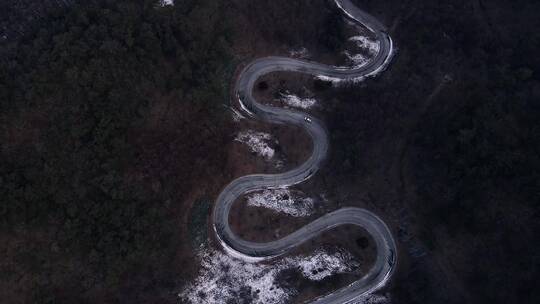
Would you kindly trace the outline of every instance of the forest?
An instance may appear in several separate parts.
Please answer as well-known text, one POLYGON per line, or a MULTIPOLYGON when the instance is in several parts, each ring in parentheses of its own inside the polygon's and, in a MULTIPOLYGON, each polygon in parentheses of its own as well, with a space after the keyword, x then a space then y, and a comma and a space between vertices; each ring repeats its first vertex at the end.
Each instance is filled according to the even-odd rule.
MULTIPOLYGON (((229 104, 230 82, 239 63, 266 53, 269 45, 284 48, 303 46, 332 54, 344 39, 342 19, 328 1, 177 0, 182 5, 162 6, 159 1, 99 0, 78 1, 58 0, 9 0, 0 2, 0 268, 0 297, 5 303, 177 303, 176 293, 196 268, 185 221, 195 194, 215 194, 232 177, 226 174, 226 145, 233 140, 234 128, 225 105, 229 104)), ((327 103, 320 114, 331 131, 332 151, 324 170, 326 184, 333 189, 358 191, 360 181, 375 180, 368 196, 373 197, 375 212, 400 223, 392 226, 399 242, 399 269, 388 288, 393 303, 539 303, 540 292, 536 287, 539 272, 540 142, 540 39, 539 3, 531 0, 502 1, 462 0, 354 0, 387 25, 399 51, 391 66, 379 78, 337 88, 319 81, 314 83, 314 92, 327 103), (407 240, 414 238, 425 255, 417 259, 407 240)), ((208 206, 195 206, 198 213, 208 212, 208 206)), ((195 221, 203 223, 205 218, 199 214, 195 221)))
POLYGON ((371 5, 373 9, 403 16, 394 34, 399 52, 392 67, 382 78, 370 81, 360 91, 356 85, 343 89, 335 99, 344 101, 329 116, 329 128, 334 130, 334 142, 346 148, 336 151, 335 167, 338 181, 352 179, 371 170, 370 163, 395 164, 397 177, 385 191, 398 193, 397 207, 409 210, 416 236, 426 248, 427 258, 412 260, 408 270, 398 274, 394 289, 396 303, 538 303, 540 295, 535 285, 540 273, 539 243, 534 241, 540 230, 540 156, 540 60, 535 54, 540 46, 539 21, 536 15, 540 7, 535 1, 441 1, 408 1, 407 8, 399 9, 399 1, 359 1, 359 4, 371 5), (369 147, 380 143, 398 151, 369 158, 369 147))
POLYGON ((155 1, 85 1, 69 9, 54 7, 36 23, 24 27, 25 36, 2 43, 0 50, 0 150, 2 161, 0 165, 0 219, 2 250, 0 294, 4 303, 84 303, 89 291, 97 291, 106 298, 111 291, 112 300, 126 296, 134 288, 156 287, 152 296, 159 297, 162 289, 174 283, 175 278, 162 269, 173 268, 179 244, 179 219, 184 211, 175 207, 195 181, 209 171, 219 172, 220 160, 219 145, 228 138, 223 104, 226 99, 230 66, 230 28, 223 18, 221 1, 183 1, 183 5, 162 7, 155 1), (129 287, 121 278, 132 276, 129 287))

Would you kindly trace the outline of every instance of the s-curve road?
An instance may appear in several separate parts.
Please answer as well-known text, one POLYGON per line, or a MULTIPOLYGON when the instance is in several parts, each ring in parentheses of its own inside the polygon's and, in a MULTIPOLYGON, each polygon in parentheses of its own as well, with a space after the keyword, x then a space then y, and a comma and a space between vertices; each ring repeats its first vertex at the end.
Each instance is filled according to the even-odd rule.
POLYGON ((254 119, 271 123, 297 125, 303 128, 310 136, 313 142, 313 153, 302 165, 287 172, 276 174, 257 174, 240 177, 225 187, 217 199, 213 213, 214 229, 221 244, 228 253, 236 257, 252 262, 273 258, 286 253, 297 246, 336 226, 348 224, 356 225, 365 229, 372 235, 377 247, 377 257, 374 265, 363 278, 329 295, 317 299, 312 303, 354 303, 363 296, 376 290, 384 285, 392 274, 396 264, 396 244, 388 227, 378 216, 364 209, 350 207, 340 209, 325 215, 281 239, 265 243, 250 242, 239 238, 229 227, 229 213, 232 205, 237 198, 246 193, 258 190, 285 187, 302 182, 317 172, 328 151, 328 135, 321 121, 305 113, 293 110, 268 106, 258 103, 252 95, 254 84, 260 76, 273 72, 284 71, 305 73, 337 81, 355 80, 376 75, 384 70, 389 63, 394 53, 392 41, 386 32, 385 27, 374 18, 353 5, 350 0, 335 0, 335 3, 348 18, 363 25, 375 35, 380 45, 377 55, 368 63, 356 69, 337 68, 328 65, 282 57, 268 57, 255 60, 243 70, 236 83, 236 92, 242 109, 254 119))

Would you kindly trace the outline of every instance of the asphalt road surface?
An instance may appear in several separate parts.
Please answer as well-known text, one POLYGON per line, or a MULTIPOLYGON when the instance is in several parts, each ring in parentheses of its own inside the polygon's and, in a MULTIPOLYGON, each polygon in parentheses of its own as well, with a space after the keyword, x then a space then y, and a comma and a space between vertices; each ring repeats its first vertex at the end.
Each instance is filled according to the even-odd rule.
POLYGON ((259 190, 286 187, 303 182, 317 172, 323 159, 327 156, 328 146, 328 134, 321 121, 305 113, 293 110, 273 107, 257 103, 252 94, 255 83, 259 77, 272 72, 285 71, 305 73, 337 81, 355 80, 367 77, 372 77, 383 71, 389 63, 394 53, 392 41, 386 32, 386 28, 373 17, 353 5, 350 0, 335 0, 335 3, 348 18, 363 25, 374 33, 380 45, 377 55, 368 63, 356 69, 337 68, 332 66, 317 63, 282 57, 268 57, 255 60, 243 70, 236 83, 236 90, 242 110, 254 119, 266 122, 301 126, 310 136, 314 147, 309 159, 298 167, 280 174, 258 174, 243 176, 233 181, 223 189, 216 202, 213 213, 214 229, 221 244, 228 253, 236 257, 252 262, 273 258, 284 254, 301 244, 336 226, 351 224, 364 228, 372 235, 377 247, 377 257, 374 265, 363 278, 333 293, 316 299, 312 303, 355 303, 362 297, 385 285, 395 269, 396 261, 396 245, 389 228, 379 217, 367 210, 353 207, 343 208, 327 214, 279 240, 265 243, 250 242, 242 239, 232 232, 229 225, 229 212, 236 199, 246 193, 259 190))

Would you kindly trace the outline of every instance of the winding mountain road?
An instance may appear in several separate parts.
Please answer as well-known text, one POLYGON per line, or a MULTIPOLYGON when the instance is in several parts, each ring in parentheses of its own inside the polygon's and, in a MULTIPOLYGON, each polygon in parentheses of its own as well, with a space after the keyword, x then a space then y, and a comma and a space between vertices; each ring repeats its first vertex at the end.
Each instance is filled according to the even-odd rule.
POLYGON ((268 106, 258 103, 252 95, 253 88, 258 78, 271 72, 284 71, 306 73, 332 80, 354 80, 374 76, 383 71, 390 61, 394 53, 392 41, 388 35, 384 26, 373 17, 354 6, 350 0, 335 0, 336 4, 349 19, 363 25, 375 35, 380 47, 375 57, 368 63, 356 69, 337 68, 332 66, 311 62, 281 57, 268 57, 255 60, 243 70, 236 83, 236 91, 242 109, 254 119, 272 123, 296 125, 301 127, 310 135, 314 147, 311 155, 302 165, 287 172, 276 174, 257 174, 240 177, 225 187, 217 199, 213 214, 214 229, 221 244, 229 254, 247 261, 254 262, 272 258, 286 253, 297 246, 319 235, 323 232, 340 225, 351 224, 364 228, 372 235, 377 247, 377 257, 374 265, 363 278, 331 294, 315 299, 313 303, 321 304, 354 303, 361 297, 378 289, 386 283, 395 269, 396 261, 396 244, 388 227, 378 216, 364 209, 351 207, 343 208, 327 214, 279 240, 265 243, 249 242, 238 237, 229 227, 229 212, 236 199, 246 193, 259 190, 286 187, 303 182, 317 172, 328 151, 328 135, 321 121, 305 113, 293 110, 268 106))

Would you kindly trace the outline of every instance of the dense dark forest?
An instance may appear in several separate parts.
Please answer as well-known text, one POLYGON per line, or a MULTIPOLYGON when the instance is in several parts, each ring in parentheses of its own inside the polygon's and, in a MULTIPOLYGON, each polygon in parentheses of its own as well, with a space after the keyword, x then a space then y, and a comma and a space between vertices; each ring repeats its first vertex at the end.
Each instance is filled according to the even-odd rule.
POLYGON ((540 47, 539 20, 540 5, 534 1, 409 1, 405 4, 394 1, 379 2, 358 0, 359 5, 369 6, 388 20, 400 21, 393 33, 400 50, 394 64, 381 79, 371 81, 360 90, 355 86, 342 90, 336 99, 347 101, 331 113, 330 129, 334 130, 334 140, 344 148, 337 151, 336 173, 341 181, 370 171, 369 163, 390 163, 397 168, 396 179, 389 190, 398 193, 400 208, 410 208, 419 238, 429 254, 426 259, 412 259, 410 269, 399 274, 395 284, 395 302, 400 303, 538 303, 540 296, 536 283, 540 274, 539 244, 535 239, 540 231, 540 61, 536 53, 540 47), (370 145, 380 142, 394 150, 391 157, 378 159, 369 153, 370 145))
POLYGON ((0 3, 0 41, 13 40, 23 37, 27 34, 31 34, 35 28, 42 24, 40 21, 46 21, 49 15, 56 14, 58 15, 64 13, 74 1, 70 0, 47 0, 43 1, 23 0, 5 0, 0 3))
POLYGON ((225 101, 228 83, 230 30, 223 18, 221 1, 184 1, 182 6, 159 7, 155 1, 116 1, 85 1, 68 9, 55 7, 37 23, 24 26, 26 33, 22 38, 5 42, 0 49, 0 89, 1 153, 0 174, 1 280, 0 295, 3 303, 83 303, 89 301, 86 292, 101 292, 103 297, 128 301, 131 288, 153 288, 148 296, 161 297, 163 288, 169 288, 177 278, 168 274, 164 269, 179 272, 175 260, 179 244, 179 219, 184 211, 175 209, 175 203, 182 200, 193 183, 207 171, 219 171, 219 146, 227 137, 222 105, 225 101), (126 275, 132 278, 127 286, 126 275))
MULTIPOLYGON (((99 0, 79 1, 6 1, 0 3, 0 137, 0 303, 177 303, 176 293, 194 264, 184 221, 190 193, 197 188, 213 193, 230 180, 223 169, 226 158, 223 148, 231 139, 230 117, 223 104, 228 102, 229 84, 238 59, 234 48, 249 35, 239 24, 244 23, 270 45, 307 46, 333 52, 344 39, 342 19, 327 1, 248 1, 182 0, 180 5, 161 7, 157 1, 99 0)), ((385 217, 399 213, 411 226, 396 228, 400 250, 399 269, 389 289, 393 303, 539 303, 540 291, 535 288, 539 273, 540 141, 540 18, 540 4, 531 0, 503 1, 359 0, 355 1, 386 24, 400 51, 392 64, 381 77, 335 90, 316 82, 317 94, 331 102, 323 112, 332 137, 332 157, 328 163, 327 183, 336 188, 357 187, 357 181, 375 172, 386 171, 381 193, 395 193, 385 217), (419 258, 411 249, 407 239, 416 239, 425 253, 419 258)))
POLYGON ((345 40, 343 30, 345 26, 339 9, 329 1, 322 0, 308 1, 289 1, 285 0, 265 1, 233 0, 236 12, 246 16, 250 23, 254 25, 256 31, 266 40, 277 45, 283 44, 294 46, 309 46, 313 45, 331 52, 336 50, 345 40))

